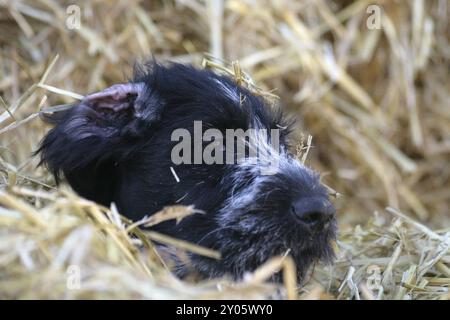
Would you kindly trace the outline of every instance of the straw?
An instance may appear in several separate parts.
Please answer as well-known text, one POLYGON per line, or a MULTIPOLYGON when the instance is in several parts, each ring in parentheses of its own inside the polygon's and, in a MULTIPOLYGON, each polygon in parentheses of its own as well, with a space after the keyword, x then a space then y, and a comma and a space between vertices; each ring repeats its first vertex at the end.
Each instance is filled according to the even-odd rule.
MULTIPOLYGON (((450 157, 449 60, 448 19, 450 7, 446 1, 342 1, 202 0, 80 2, 80 28, 68 29, 67 4, 52 0, 0 2, 2 29, 0 36, 0 279, 0 298, 150 298, 174 299, 178 298, 385 299, 449 299, 450 273, 449 233, 450 219, 450 157), (290 142, 298 159, 321 173, 321 180, 334 198, 340 230, 335 246, 337 258, 332 266, 318 263, 301 286, 295 282, 295 264, 288 254, 274 257, 239 282, 224 278, 203 281, 194 275, 180 281, 170 272, 174 265, 166 256, 167 250, 185 258, 193 252, 218 260, 221 253, 144 229, 170 219, 181 220, 192 214, 203 214, 199 208, 173 206, 138 221, 130 221, 122 216, 115 206, 105 208, 79 197, 65 185, 56 186, 51 174, 31 155, 50 126, 37 116, 71 108, 86 95, 130 78, 134 63, 152 58, 161 62, 178 61, 226 75, 264 99, 272 107, 278 105, 290 116, 298 120, 290 142), (276 271, 283 275, 280 285, 268 281, 276 271)), ((175 184, 178 176, 171 168, 175 184)))

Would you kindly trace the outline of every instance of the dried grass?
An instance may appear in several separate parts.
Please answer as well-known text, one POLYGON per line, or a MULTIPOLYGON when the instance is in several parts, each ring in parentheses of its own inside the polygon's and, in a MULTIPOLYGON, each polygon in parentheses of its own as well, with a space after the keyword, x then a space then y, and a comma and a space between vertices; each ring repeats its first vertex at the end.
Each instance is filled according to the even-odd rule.
MULTIPOLYGON (((137 1, 82 2, 81 29, 69 30, 66 25, 66 1, 4 1, 0 2, 0 284, 0 298, 269 298, 336 299, 448 299, 450 280, 450 182, 450 159, 449 56, 449 6, 447 1, 339 1, 222 1, 180 0, 145 3, 137 1), (289 257, 275 257, 240 284, 226 280, 184 282, 174 279, 155 247, 154 242, 168 242, 182 250, 195 250, 217 257, 217 253, 143 231, 120 217, 115 208, 103 208, 78 197, 67 189, 57 190, 49 173, 36 166, 36 159, 29 156, 49 127, 37 118, 40 112, 66 107, 86 94, 122 80, 131 73, 133 62, 146 60, 152 54, 161 61, 169 59, 211 68, 233 75, 236 80, 275 103, 280 96, 286 110, 300 119, 298 137, 302 160, 323 173, 323 182, 342 196, 337 199, 341 234, 337 243, 338 259, 333 267, 318 266, 306 285, 297 291, 292 275, 295 267, 289 257), (81 266, 82 284, 80 289, 68 289, 68 266, 81 266), (382 9, 379 29, 369 29, 367 7, 374 3, 382 9), (286 280, 282 286, 265 283, 266 278, 282 267, 286 280)), ((162 219, 190 213, 188 208, 178 208, 143 223, 156 223, 162 219)))

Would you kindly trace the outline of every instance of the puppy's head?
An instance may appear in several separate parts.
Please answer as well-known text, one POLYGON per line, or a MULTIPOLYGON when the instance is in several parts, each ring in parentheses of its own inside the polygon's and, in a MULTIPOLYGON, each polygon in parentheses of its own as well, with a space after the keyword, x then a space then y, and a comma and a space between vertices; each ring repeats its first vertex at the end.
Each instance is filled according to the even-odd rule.
POLYGON ((116 203, 121 213, 135 220, 151 214, 168 205, 179 204, 193 205, 206 213, 188 216, 179 223, 166 222, 155 227, 158 231, 220 251, 223 259, 218 260, 192 255, 191 260, 196 271, 208 277, 230 274, 239 279, 246 271, 251 271, 271 257, 289 252, 296 261, 300 279, 312 263, 318 260, 330 260, 333 255, 331 243, 335 237, 336 224, 333 207, 324 188, 320 183, 318 174, 303 165, 287 149, 289 125, 281 113, 270 108, 264 101, 230 79, 212 72, 174 63, 167 67, 153 64, 136 72, 135 79, 129 83, 117 85, 97 93, 89 95, 69 111, 52 117, 56 125, 43 140, 40 150, 43 160, 57 177, 61 171, 75 190, 83 196, 103 204, 116 203))

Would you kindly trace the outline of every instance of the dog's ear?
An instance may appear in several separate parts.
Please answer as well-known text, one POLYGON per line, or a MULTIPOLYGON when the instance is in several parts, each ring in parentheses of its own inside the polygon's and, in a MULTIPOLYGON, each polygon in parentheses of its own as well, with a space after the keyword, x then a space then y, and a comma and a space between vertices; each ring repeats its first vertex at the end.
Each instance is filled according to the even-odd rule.
POLYGON ((83 196, 102 203, 108 204, 114 183, 115 175, 115 167, 119 161, 123 161, 132 155, 135 149, 139 144, 135 142, 150 133, 150 129, 160 118, 163 107, 155 93, 143 83, 132 83, 118 84, 99 92, 88 95, 80 103, 65 111, 44 116, 47 120, 55 124, 54 128, 46 135, 36 153, 41 153, 41 164, 45 164, 54 173, 57 182, 62 171, 69 182, 75 190, 83 196))

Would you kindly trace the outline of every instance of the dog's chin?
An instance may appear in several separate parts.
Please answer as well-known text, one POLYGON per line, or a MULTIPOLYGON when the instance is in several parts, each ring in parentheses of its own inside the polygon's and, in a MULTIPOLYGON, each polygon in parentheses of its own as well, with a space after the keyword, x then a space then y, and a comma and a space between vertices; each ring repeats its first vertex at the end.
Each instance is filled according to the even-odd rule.
MULTIPOLYGON (((201 263, 201 273, 207 277, 216 277, 229 276, 235 280, 239 281, 244 279, 246 275, 251 274, 265 263, 275 256, 284 256, 287 254, 292 257, 296 266, 297 280, 299 284, 304 283, 308 273, 317 263, 330 264, 334 261, 335 256, 332 244, 334 240, 334 236, 331 232, 330 235, 326 236, 328 240, 324 242, 324 238, 320 239, 323 243, 312 243, 301 248, 292 246, 291 248, 284 247, 277 250, 271 250, 273 254, 263 254, 259 255, 256 262, 253 254, 258 251, 258 247, 257 243, 249 252, 243 251, 238 256, 226 260, 235 262, 227 267, 227 271, 223 272, 223 269, 214 263, 221 264, 218 260, 209 264, 201 263), (233 269, 233 273, 229 272, 233 269), (204 268, 208 265, 209 268, 204 268)), ((283 282, 283 272, 279 271, 269 278, 269 281, 276 282, 283 282)), ((262 246, 260 251, 267 249, 267 245, 262 246)))
MULTIPOLYGON (((221 261, 189 253, 189 263, 178 260, 177 276, 183 277, 191 271, 203 278, 216 278, 225 276, 241 281, 246 275, 252 273, 271 258, 278 256, 290 255, 296 264, 298 282, 302 284, 308 272, 315 264, 320 263, 331 264, 334 259, 333 243, 336 238, 336 230, 335 221, 326 228, 315 234, 309 234, 300 228, 291 229, 290 232, 282 232, 285 228, 269 232, 267 229, 260 229, 258 233, 249 233, 248 230, 233 229, 239 236, 229 232, 230 228, 224 228, 217 239, 211 242, 222 245, 213 249, 220 251, 222 256, 221 261)), ((278 272, 270 279, 274 282, 282 281, 282 272, 278 272)), ((209 233, 214 237, 218 234, 209 233)))
POLYGON ((310 268, 318 263, 328 265, 332 264, 335 259, 335 254, 333 245, 336 239, 336 232, 334 227, 332 227, 327 230, 322 231, 321 233, 303 240, 299 246, 292 245, 291 247, 290 254, 293 258, 296 265, 299 278, 299 280, 303 280, 306 274, 310 268))

